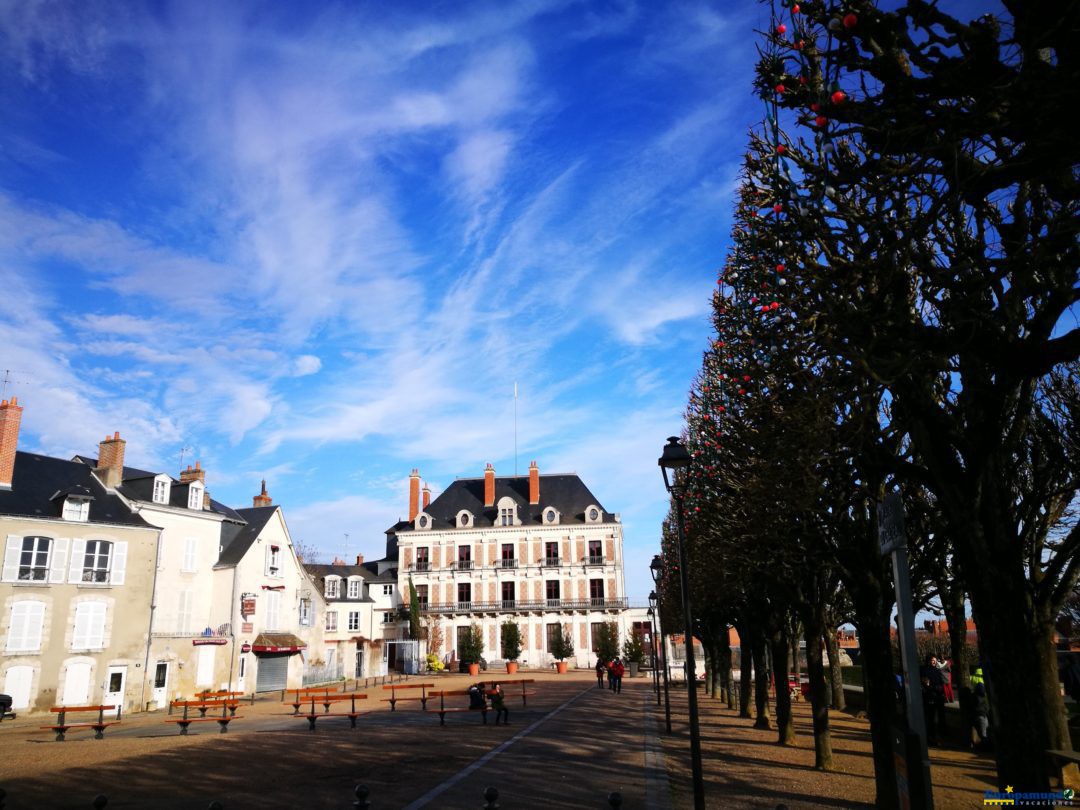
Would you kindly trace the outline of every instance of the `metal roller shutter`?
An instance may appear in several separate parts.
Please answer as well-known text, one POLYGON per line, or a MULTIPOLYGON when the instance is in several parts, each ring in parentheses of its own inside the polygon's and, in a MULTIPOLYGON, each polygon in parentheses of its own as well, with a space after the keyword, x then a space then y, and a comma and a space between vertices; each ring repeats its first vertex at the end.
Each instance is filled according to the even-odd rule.
POLYGON ((287 673, 290 654, 263 654, 257 656, 257 676, 256 691, 260 692, 286 689, 287 684, 287 673))

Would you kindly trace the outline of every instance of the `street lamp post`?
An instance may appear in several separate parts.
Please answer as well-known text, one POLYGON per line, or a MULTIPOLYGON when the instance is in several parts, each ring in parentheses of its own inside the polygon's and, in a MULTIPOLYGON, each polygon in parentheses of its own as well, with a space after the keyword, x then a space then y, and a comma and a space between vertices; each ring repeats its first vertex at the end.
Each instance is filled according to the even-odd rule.
MULTIPOLYGON (((650 601, 654 606, 656 617, 661 639, 660 647, 662 662, 662 673, 665 713, 666 733, 671 734, 670 698, 668 684, 668 657, 666 639, 660 617, 660 609, 658 593, 654 591, 649 594, 650 601)), ((653 559, 649 570, 658 588, 660 587, 659 578, 662 568, 661 558, 657 555, 653 559)))
POLYGON ((647 612, 650 622, 650 638, 651 658, 652 678, 654 682, 653 687, 656 694, 657 707, 661 706, 661 701, 659 685, 659 661, 657 635, 658 632, 655 614, 655 605, 650 597, 650 606, 647 612))
POLYGON ((683 510, 687 468, 690 464, 690 454, 677 437, 669 437, 658 463, 661 468, 666 489, 674 497, 677 525, 680 579, 685 628, 685 655, 692 770, 695 810, 704 810, 705 804, 696 685, 696 671, 693 638, 693 621, 686 556, 683 510))

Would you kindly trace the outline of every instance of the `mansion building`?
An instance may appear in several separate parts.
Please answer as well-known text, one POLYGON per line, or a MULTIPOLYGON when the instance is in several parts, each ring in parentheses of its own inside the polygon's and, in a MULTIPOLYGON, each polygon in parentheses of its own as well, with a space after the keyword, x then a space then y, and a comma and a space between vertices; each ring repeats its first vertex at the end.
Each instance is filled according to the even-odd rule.
POLYGON ((623 533, 619 515, 606 510, 576 474, 542 474, 533 461, 526 476, 499 477, 489 463, 482 478, 458 479, 432 501, 426 485, 421 493, 420 473, 414 469, 410 477, 409 517, 387 530, 387 559, 397 559, 398 591, 407 607, 411 585, 415 587, 422 615, 441 630, 443 657, 460 660, 461 641, 473 623, 482 628, 486 660, 503 659, 499 628, 504 621, 514 620, 522 630, 523 651, 518 661, 532 667, 550 665, 552 639, 569 632, 576 650, 570 665, 592 666, 595 633, 602 623, 616 621, 624 638, 627 605, 623 564, 623 533))

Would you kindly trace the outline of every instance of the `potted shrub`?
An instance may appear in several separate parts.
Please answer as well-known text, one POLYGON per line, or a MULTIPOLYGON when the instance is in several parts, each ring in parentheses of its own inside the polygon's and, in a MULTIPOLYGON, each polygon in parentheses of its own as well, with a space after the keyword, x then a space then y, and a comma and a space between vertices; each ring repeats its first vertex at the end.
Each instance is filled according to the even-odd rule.
POLYGON ((564 674, 567 670, 567 664, 565 659, 573 656, 575 652, 573 641, 570 632, 566 631, 560 636, 555 637, 552 642, 552 648, 551 652, 557 663, 556 667, 559 674, 564 674))
POLYGON ((506 661, 506 669, 508 674, 516 674, 518 670, 518 658, 521 653, 521 633, 520 628, 514 620, 508 620, 501 625, 501 634, 502 654, 506 661))
POLYGON ((462 662, 467 665, 469 674, 474 677, 479 674, 480 661, 482 657, 484 646, 482 630, 477 624, 473 623, 470 627, 462 640, 459 651, 462 662))
POLYGON ((635 629, 623 644, 623 655, 629 663, 630 677, 636 677, 645 657, 645 651, 641 631, 635 629))

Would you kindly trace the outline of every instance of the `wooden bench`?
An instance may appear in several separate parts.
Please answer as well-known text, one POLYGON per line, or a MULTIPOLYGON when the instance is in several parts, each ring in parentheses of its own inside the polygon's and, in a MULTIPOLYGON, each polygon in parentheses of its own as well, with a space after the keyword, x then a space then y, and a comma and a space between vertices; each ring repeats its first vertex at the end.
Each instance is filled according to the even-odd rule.
POLYGON ((181 735, 187 735, 190 724, 197 722, 217 722, 220 727, 220 733, 226 733, 229 723, 237 717, 235 713, 238 705, 235 701, 219 700, 209 700, 205 701, 173 701, 170 707, 182 707, 183 711, 182 717, 163 721, 179 725, 181 735), (220 716, 205 717, 207 709, 220 707, 222 711, 220 716), (191 708, 199 709, 200 716, 196 718, 188 716, 191 708))
POLYGON ((92 728, 95 732, 94 739, 103 739, 103 732, 106 727, 120 723, 118 710, 117 720, 108 722, 104 721, 104 712, 116 709, 116 705, 100 705, 96 706, 78 706, 52 707, 49 711, 57 714, 57 724, 48 726, 42 726, 41 728, 56 731, 56 741, 64 741, 66 732, 71 729, 92 728), (67 715, 79 712, 98 712, 97 723, 67 723, 67 715))
POLYGON ((455 691, 439 691, 430 693, 429 698, 439 697, 439 709, 424 710, 426 711, 439 714, 441 727, 445 725, 445 715, 449 713, 472 712, 481 712, 483 720, 483 724, 487 725, 487 714, 489 709, 485 701, 484 707, 455 707, 447 708, 444 701, 444 697, 469 696, 469 690, 457 690, 455 691))
POLYGON ((250 700, 253 706, 255 699, 255 693, 253 692, 249 695, 243 692, 237 691, 218 690, 216 691, 205 690, 196 694, 196 699, 205 700, 214 700, 219 699, 239 701, 246 698, 250 700))
POLYGON ((284 701, 294 708, 293 716, 297 716, 302 705, 308 701, 311 697, 322 697, 326 712, 328 712, 330 703, 331 691, 329 687, 310 687, 306 688, 288 690, 294 696, 292 701, 284 701))
MULTIPOLYGON (((490 682, 493 688, 496 684, 506 687, 521 683, 521 695, 523 706, 527 706, 527 697, 536 695, 537 691, 530 691, 527 687, 527 685, 535 683, 535 679, 518 679, 514 680, 495 680, 490 682)), ((504 689, 504 693, 509 697, 509 690, 504 689)))
POLYGON ((366 693, 352 693, 348 694, 337 694, 320 698, 314 695, 311 696, 311 704, 309 713, 295 716, 305 719, 309 722, 309 731, 315 732, 316 722, 319 718, 332 717, 349 717, 352 728, 356 728, 356 718, 363 713, 357 710, 355 704, 355 700, 368 698, 366 693), (329 707, 331 703, 346 701, 350 701, 351 709, 347 712, 329 712, 329 707), (322 713, 316 713, 315 708, 316 701, 322 703, 327 709, 322 713))
POLYGON ((383 702, 389 702, 391 711, 395 711, 396 702, 408 700, 419 700, 421 703, 422 710, 426 710, 426 705, 428 698, 426 690, 435 686, 433 683, 420 683, 418 684, 397 684, 385 685, 382 689, 391 691, 391 697, 387 699, 383 699, 383 702), (396 693, 401 690, 418 689, 422 690, 419 696, 412 695, 400 697, 396 693))

